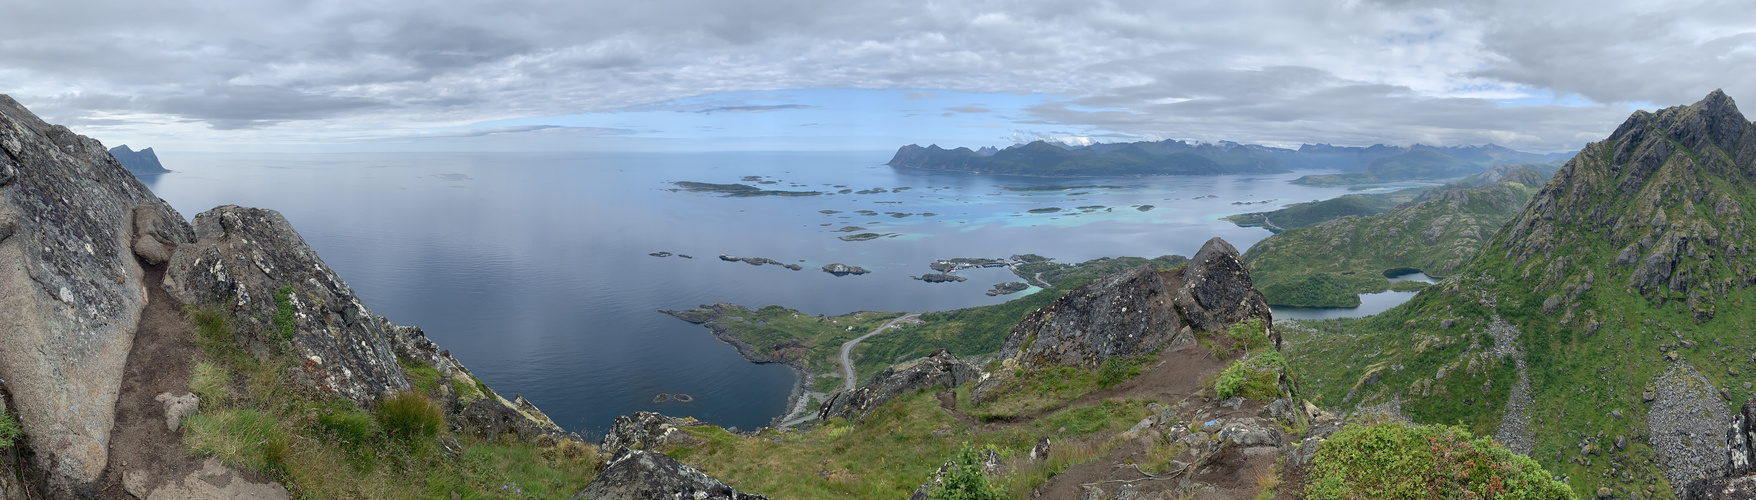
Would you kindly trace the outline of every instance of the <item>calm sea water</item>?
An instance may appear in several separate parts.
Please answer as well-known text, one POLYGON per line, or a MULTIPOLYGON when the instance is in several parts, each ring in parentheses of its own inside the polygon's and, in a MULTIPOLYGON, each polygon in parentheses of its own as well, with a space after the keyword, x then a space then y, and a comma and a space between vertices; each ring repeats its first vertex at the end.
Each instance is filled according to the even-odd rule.
POLYGON ((966 271, 967 283, 931 284, 911 279, 936 259, 1037 253, 1071 263, 1104 256, 1192 255, 1208 237, 1221 236, 1242 250, 1271 234, 1264 229, 1236 227, 1218 217, 1346 194, 1346 190, 1291 185, 1294 174, 1069 180, 940 173, 883 166, 890 153, 534 154, 200 154, 160 153, 171 172, 143 180, 187 217, 225 203, 279 209, 376 312, 400 324, 418 325, 499 392, 524 394, 565 428, 600 435, 617 416, 644 409, 694 417, 722 425, 754 429, 782 412, 795 377, 785 366, 748 363, 702 328, 654 312, 726 301, 752 307, 778 303, 814 314, 841 314, 859 310, 912 311, 944 310, 1003 302, 983 294, 994 283, 1017 280, 1004 269, 966 271), (746 176, 761 176, 766 189, 831 191, 885 189, 884 193, 797 197, 728 198, 673 190, 673 181, 739 182, 746 176), (717 254, 764 257, 805 266, 803 271, 719 261, 717 254), (839 229, 850 225, 893 236, 863 242, 841 242, 839 229), (835 277, 816 269, 837 262, 866 267, 870 275, 835 277), (1054 191, 1009 191, 1001 188, 1050 185, 1105 186, 1054 191), (658 393, 689 393, 694 402, 652 402, 658 393), (659 251, 692 255, 694 259, 649 257, 659 251), (1058 213, 1028 213, 1050 207, 1065 209, 1058 213))

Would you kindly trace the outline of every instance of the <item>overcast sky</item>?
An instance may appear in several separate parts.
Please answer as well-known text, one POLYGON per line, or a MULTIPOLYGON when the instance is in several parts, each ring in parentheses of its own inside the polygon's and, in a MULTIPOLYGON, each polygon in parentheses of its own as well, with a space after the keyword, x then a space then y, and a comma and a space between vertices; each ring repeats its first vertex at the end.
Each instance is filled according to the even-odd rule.
POLYGON ((1531 151, 1568 151, 1604 137, 1634 109, 1692 103, 1717 87, 1738 98, 1756 98, 1756 2, 1481 1, 1026 1, 830 2, 818 0, 416 1, 390 0, 196 2, 59 0, 0 5, 0 89, 47 118, 104 141, 173 150, 462 150, 889 149, 905 143, 980 146, 1043 138, 1227 140, 1269 144, 1498 144, 1531 151))

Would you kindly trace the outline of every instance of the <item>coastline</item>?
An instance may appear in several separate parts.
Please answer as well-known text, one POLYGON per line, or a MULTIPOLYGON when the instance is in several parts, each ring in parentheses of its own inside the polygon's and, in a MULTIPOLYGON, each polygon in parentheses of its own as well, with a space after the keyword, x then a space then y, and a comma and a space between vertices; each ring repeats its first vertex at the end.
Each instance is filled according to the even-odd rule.
POLYGON ((792 370, 795 375, 795 381, 783 412, 770 419, 768 427, 776 427, 801 412, 796 411, 809 393, 807 386, 814 377, 800 365, 799 360, 758 355, 751 345, 731 335, 725 327, 713 321, 717 316, 709 317, 705 314, 696 312, 703 309, 718 312, 718 307, 727 304, 703 305, 700 309, 684 311, 670 310, 657 310, 656 312, 706 327, 714 338, 733 347, 740 356, 750 362, 759 364, 776 363, 783 364, 792 370))

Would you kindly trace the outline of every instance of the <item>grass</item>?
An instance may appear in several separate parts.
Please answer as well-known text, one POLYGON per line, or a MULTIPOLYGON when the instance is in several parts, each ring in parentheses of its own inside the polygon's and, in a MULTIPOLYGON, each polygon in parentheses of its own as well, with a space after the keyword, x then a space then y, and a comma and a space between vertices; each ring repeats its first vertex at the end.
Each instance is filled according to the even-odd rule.
POLYGON ((1004 462, 1026 455, 1041 437, 1048 436, 1056 442, 1046 463, 1022 467, 994 481, 1005 488, 1010 498, 1019 498, 1067 467, 1094 459, 1114 448, 1106 433, 1124 429, 1151 414, 1143 400, 1108 401, 1060 411, 1030 423, 997 430, 985 430, 962 423, 939 409, 932 392, 923 392, 901 396, 875 411, 857 428, 835 418, 809 431, 792 433, 772 431, 749 437, 732 434, 716 427, 685 428, 686 437, 671 440, 662 451, 743 491, 759 492, 773 498, 826 498, 881 499, 905 498, 929 478, 938 467, 966 446, 976 449, 994 448, 1004 462))
MULTIPOLYGON (((261 471, 286 485, 297 498, 451 498, 454 493, 466 499, 511 498, 566 498, 593 479, 602 460, 593 447, 567 441, 550 446, 498 440, 483 440, 450 433, 442 420, 443 412, 422 393, 412 392, 385 398, 372 413, 357 407, 352 401, 308 389, 282 377, 299 366, 272 330, 264 337, 237 333, 225 311, 190 307, 185 314, 196 326, 196 342, 201 351, 191 369, 191 389, 202 397, 202 412, 189 418, 183 427, 185 445, 194 453, 214 456, 233 466, 261 471), (442 441, 454 443, 455 454, 438 444, 442 441)), ((423 377, 419 370, 409 370, 417 385, 442 383, 437 376, 423 377)), ((485 392, 475 379, 467 379, 457 390, 485 392)))
POLYGON ((272 320, 282 338, 289 340, 294 339, 296 325, 294 308, 291 302, 291 298, 294 291, 291 286, 281 286, 272 297, 277 307, 272 320))

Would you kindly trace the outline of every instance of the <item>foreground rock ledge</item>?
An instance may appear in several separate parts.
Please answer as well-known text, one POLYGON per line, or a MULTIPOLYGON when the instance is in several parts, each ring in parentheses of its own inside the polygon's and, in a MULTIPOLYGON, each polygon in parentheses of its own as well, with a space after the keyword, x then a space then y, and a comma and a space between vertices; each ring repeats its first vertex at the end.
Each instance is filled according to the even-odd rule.
POLYGON ((0 374, 25 431, 36 467, 44 472, 50 497, 89 497, 107 462, 109 440, 124 367, 147 296, 143 272, 130 243, 144 240, 149 246, 170 247, 192 240, 183 218, 124 169, 97 141, 45 123, 8 96, 0 95, 0 347, 0 374), (137 215, 149 224, 136 228, 137 215))

